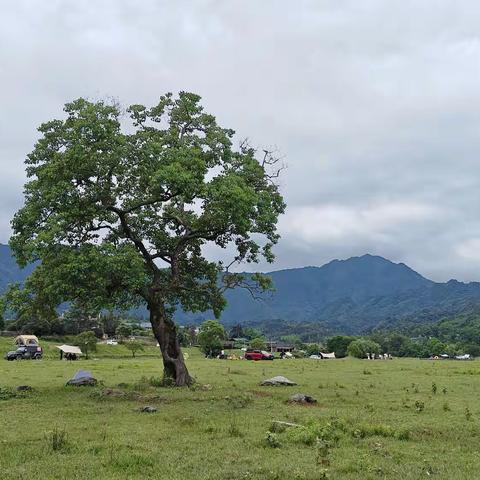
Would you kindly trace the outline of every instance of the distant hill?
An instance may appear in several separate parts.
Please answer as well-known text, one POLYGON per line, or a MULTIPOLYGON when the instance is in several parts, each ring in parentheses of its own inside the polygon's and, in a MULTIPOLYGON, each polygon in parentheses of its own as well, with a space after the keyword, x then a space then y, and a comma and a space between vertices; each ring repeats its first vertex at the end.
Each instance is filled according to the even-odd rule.
POLYGON ((28 266, 23 270, 19 268, 11 253, 10 248, 6 245, 0 244, 0 292, 4 291, 8 284, 12 283, 23 282, 26 277, 33 271, 34 266, 28 266))
MULTIPOLYGON (((384 258, 368 254, 360 257, 353 257, 346 260, 334 260, 321 267, 308 267, 270 272, 276 292, 263 295, 261 300, 254 300, 247 291, 239 289, 227 292, 228 305, 222 315, 222 321, 228 325, 237 323, 248 324, 271 324, 277 321, 285 324, 298 323, 317 323, 325 326, 326 331, 332 332, 359 333, 378 326, 391 326, 397 322, 405 320, 424 322, 434 321, 443 317, 480 309, 480 282, 464 283, 453 280, 446 283, 437 283, 429 280, 402 263, 396 264, 384 258)), ((20 270, 11 256, 8 246, 0 245, 0 291, 11 282, 21 282, 32 269, 20 270)), ((181 322, 200 322, 213 316, 211 312, 189 314, 179 312, 176 319, 181 322)))

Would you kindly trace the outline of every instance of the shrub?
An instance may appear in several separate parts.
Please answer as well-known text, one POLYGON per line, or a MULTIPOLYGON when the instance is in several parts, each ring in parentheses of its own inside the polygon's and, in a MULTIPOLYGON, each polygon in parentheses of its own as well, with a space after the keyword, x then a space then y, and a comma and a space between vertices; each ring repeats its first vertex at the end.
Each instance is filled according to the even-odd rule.
POLYGON ((281 447, 281 443, 276 433, 268 431, 266 434, 265 441, 267 445, 268 446, 272 448, 279 448, 281 447))

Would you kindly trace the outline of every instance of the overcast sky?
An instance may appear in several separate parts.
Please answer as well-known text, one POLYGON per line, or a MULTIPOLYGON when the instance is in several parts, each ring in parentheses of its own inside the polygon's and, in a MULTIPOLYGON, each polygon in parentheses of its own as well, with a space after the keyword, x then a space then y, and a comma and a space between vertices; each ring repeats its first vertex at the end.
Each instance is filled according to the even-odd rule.
POLYGON ((280 182, 289 208, 279 224, 282 237, 273 269, 325 263, 332 259, 372 253, 406 264, 434 280, 480 280, 480 3, 475 1, 314 0, 130 1, 2 0, 0 23, 0 242, 6 243, 10 234, 9 220, 22 201, 23 161, 35 142, 37 125, 62 114, 62 104, 80 96, 96 99, 112 96, 124 103, 154 104, 162 92, 188 90, 201 94, 206 109, 215 115, 223 126, 235 129, 240 137, 249 137, 255 145, 278 148, 289 166, 280 182))

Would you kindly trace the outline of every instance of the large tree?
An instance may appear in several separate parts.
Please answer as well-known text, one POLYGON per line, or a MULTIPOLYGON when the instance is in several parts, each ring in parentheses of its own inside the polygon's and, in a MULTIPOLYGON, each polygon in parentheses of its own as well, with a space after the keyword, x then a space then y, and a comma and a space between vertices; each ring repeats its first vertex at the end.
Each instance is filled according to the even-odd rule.
POLYGON ((149 309, 152 328, 161 350, 165 375, 173 378, 177 385, 189 385, 192 380, 187 370, 180 347, 173 315, 179 306, 186 311, 204 311, 210 309, 218 316, 225 305, 223 293, 226 288, 242 286, 250 290, 269 287, 268 278, 256 275, 246 277, 229 271, 234 262, 258 262, 262 257, 273 262, 272 246, 278 241, 276 223, 285 206, 275 181, 279 171, 274 157, 267 151, 260 155, 245 142, 233 148, 233 130, 221 128, 214 117, 204 112, 198 95, 182 92, 176 97, 166 93, 152 109, 133 104, 124 112, 118 105, 79 99, 65 105, 66 118, 48 122, 40 126, 41 137, 26 161, 28 180, 25 186, 25 203, 12 220, 13 232, 10 244, 20 265, 38 261, 39 265, 24 286, 32 304, 42 309, 69 301, 79 301, 100 311, 106 308, 127 308, 144 302, 149 309), (233 253, 232 265, 206 258, 204 247, 208 242, 233 253))

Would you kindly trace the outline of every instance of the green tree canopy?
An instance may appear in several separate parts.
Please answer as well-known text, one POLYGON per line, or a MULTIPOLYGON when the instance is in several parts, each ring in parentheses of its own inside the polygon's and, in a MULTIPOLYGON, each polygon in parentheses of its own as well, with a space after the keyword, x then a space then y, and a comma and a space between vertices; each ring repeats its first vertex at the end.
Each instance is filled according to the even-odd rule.
POLYGON ((326 342, 328 351, 330 352, 334 352, 337 358, 342 358, 346 356, 348 347, 352 341, 356 340, 356 337, 340 335, 339 335, 328 338, 326 342))
POLYGON ((381 348, 379 344, 373 341, 368 339, 361 338, 356 340, 355 340, 350 343, 347 350, 349 355, 356 358, 367 358, 367 354, 379 354, 381 348))
POLYGON ((200 332, 198 336, 198 341, 201 348, 204 353, 209 356, 215 356, 219 354, 223 347, 223 342, 226 336, 224 327, 216 320, 208 320, 203 322, 200 328, 200 332))
POLYGON ((87 359, 90 352, 95 352, 97 344, 97 339, 95 335, 92 331, 86 331, 77 335, 75 339, 75 343, 82 351, 85 355, 87 359))
POLYGON ((126 339, 132 335, 133 329, 132 325, 124 322, 121 322, 116 329, 116 334, 120 340, 126 339))
POLYGON ((177 385, 186 385, 192 381, 183 359, 173 315, 178 307, 191 312, 212 309, 217 317, 225 305, 225 288, 243 287, 249 290, 270 288, 269 278, 259 275, 245 276, 230 272, 231 265, 241 262, 273 261, 272 247, 278 240, 276 223, 285 206, 275 181, 279 171, 277 160, 268 151, 260 156, 245 141, 237 149, 233 147, 233 131, 219 126, 213 116, 204 112, 198 95, 182 92, 176 97, 166 93, 153 108, 135 104, 124 110, 118 105, 79 99, 65 105, 66 118, 49 121, 39 127, 40 138, 26 161, 28 181, 25 186, 25 203, 12 220, 13 235, 9 243, 20 265, 38 261, 39 265, 26 281, 24 294, 37 309, 53 309, 64 302, 79 300, 98 313, 104 309, 126 309, 142 303, 148 306, 153 331, 161 349, 165 375, 173 378, 177 385), (204 246, 209 243, 234 252, 231 264, 212 261, 203 256, 204 246))
POLYGON ((261 350, 265 349, 265 338, 263 337, 259 337, 252 339, 249 343, 250 347, 257 350, 261 350))
POLYGON ((140 351, 144 351, 144 346, 142 342, 135 340, 129 340, 124 344, 128 350, 130 350, 132 354, 132 357, 135 358, 136 353, 140 351))

